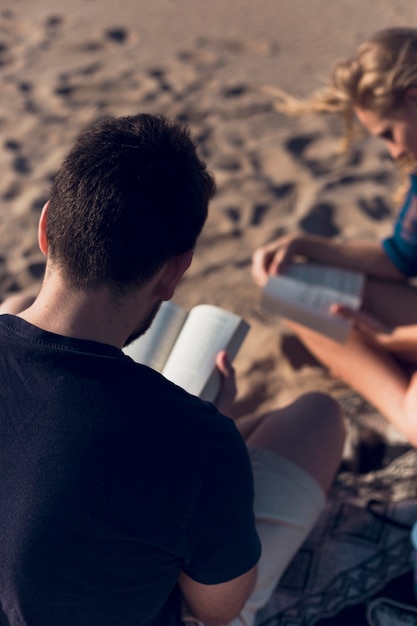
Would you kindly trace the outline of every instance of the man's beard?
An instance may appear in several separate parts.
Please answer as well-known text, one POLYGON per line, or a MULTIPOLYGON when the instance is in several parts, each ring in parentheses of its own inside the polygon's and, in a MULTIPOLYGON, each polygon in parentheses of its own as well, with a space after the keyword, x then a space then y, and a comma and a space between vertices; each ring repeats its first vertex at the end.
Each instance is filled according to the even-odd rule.
POLYGON ((153 321, 161 306, 162 302, 163 301, 159 301, 151 310, 144 320, 142 322, 139 328, 134 331, 128 338, 125 343, 123 347, 125 347, 130 344, 144 334, 150 327, 153 321))

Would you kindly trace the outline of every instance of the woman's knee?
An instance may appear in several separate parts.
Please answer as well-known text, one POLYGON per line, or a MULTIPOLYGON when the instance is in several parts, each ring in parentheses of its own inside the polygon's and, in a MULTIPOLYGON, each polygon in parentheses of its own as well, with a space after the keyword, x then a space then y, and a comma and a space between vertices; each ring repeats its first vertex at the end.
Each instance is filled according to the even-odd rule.
POLYGON ((304 420, 309 423, 309 431, 317 429, 318 436, 328 438, 330 437, 342 445, 346 435, 346 427, 341 408, 337 401, 328 394, 321 392, 308 392, 298 398, 300 414, 304 416, 304 420))

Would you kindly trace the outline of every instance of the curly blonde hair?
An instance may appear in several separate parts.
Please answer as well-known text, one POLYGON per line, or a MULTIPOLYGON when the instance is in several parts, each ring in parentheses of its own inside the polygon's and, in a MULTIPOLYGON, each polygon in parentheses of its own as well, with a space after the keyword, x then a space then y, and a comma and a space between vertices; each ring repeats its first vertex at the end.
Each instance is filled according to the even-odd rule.
POLYGON ((275 92, 279 99, 276 103, 277 109, 288 114, 296 115, 308 112, 327 112, 339 114, 344 120, 348 139, 352 135, 355 124, 354 108, 360 108, 374 111, 377 115, 384 115, 403 103, 405 92, 411 87, 417 87, 417 29, 396 27, 379 31, 368 40, 359 46, 354 56, 336 64, 325 87, 316 91, 305 101, 294 98, 278 90, 275 92))
MULTIPOLYGON (((360 132, 355 113, 356 108, 371 110, 380 116, 387 115, 397 107, 403 104, 406 91, 413 87, 417 88, 417 29, 396 27, 381 30, 359 46, 354 56, 335 64, 325 87, 317 90, 306 100, 297 99, 278 89, 268 90, 277 97, 275 104, 276 109, 290 115, 298 115, 304 113, 336 113, 343 119, 345 129, 341 148, 345 151, 360 132)), ((393 195, 395 203, 400 203, 408 186, 407 177, 409 173, 416 170, 416 159, 404 157, 399 164, 400 179, 398 188, 393 195)))

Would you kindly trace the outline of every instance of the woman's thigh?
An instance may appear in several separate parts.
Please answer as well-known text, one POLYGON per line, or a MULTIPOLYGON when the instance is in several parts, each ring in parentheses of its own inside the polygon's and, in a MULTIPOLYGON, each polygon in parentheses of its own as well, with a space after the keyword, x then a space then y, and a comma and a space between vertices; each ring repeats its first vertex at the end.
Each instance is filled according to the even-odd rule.
POLYGON ((376 317, 389 326, 395 326, 417 324, 417 286, 413 286, 406 282, 390 281, 386 281, 368 278, 365 291, 363 309, 376 317))

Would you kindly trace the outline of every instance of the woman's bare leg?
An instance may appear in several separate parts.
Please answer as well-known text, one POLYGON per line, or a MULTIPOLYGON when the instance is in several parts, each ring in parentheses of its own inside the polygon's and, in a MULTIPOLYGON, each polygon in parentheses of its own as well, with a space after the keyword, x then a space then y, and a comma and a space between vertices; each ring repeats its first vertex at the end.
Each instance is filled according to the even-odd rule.
MULTIPOLYGON (((395 356, 369 343, 364 336, 353 330, 345 344, 339 344, 306 328, 289 321, 288 326, 295 332, 310 352, 336 375, 365 398, 374 406, 400 431, 408 438, 413 445, 417 445, 417 377, 410 377, 409 368, 401 363, 395 356)), ((364 309, 389 325, 393 326, 417 323, 417 289, 402 283, 391 283, 380 281, 368 281, 364 305, 364 309)), ((407 355, 408 361, 417 363, 417 354, 411 352, 407 355)))
POLYGON ((345 427, 339 406, 330 396, 317 392, 311 392, 303 395, 287 406, 274 411, 241 425, 237 424, 247 444, 268 449, 288 459, 297 465, 314 478, 326 493, 331 485, 340 463, 345 436, 345 427))
POLYGON ((363 308, 386 324, 393 326, 415 324, 417 323, 417 287, 413 286, 406 282, 392 281, 386 281, 368 278, 365 289, 363 308))
POLYGON ((289 405, 260 417, 251 424, 242 424, 242 433, 250 448, 254 474, 255 497, 254 508, 257 530, 262 546, 262 555, 259 562, 256 584, 241 613, 229 626, 252 626, 258 610, 266 604, 284 571, 313 527, 324 505, 326 492, 331 484, 338 469, 344 441, 344 424, 337 403, 327 395, 320 393, 310 393, 302 396, 289 405))

